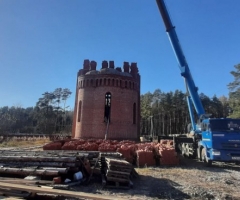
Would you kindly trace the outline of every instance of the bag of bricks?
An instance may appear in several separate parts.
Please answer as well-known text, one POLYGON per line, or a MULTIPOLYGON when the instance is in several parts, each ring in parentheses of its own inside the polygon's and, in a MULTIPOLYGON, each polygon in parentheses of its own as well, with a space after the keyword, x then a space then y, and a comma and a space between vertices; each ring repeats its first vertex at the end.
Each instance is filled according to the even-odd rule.
POLYGON ((176 153, 174 148, 172 147, 163 147, 159 149, 160 159, 160 165, 178 165, 179 163, 179 158, 177 157, 177 153, 176 153))
POLYGON ((133 156, 131 154, 131 148, 129 146, 125 145, 121 145, 121 147, 116 150, 118 152, 122 154, 122 155, 125 159, 127 161, 130 163, 134 162, 133 161, 133 156))
POLYGON ((62 142, 51 142, 53 143, 49 143, 43 146, 43 150, 61 150, 62 146, 62 142))
POLYGON ((98 150, 98 151, 103 152, 115 152, 117 148, 117 146, 116 145, 112 145, 108 143, 103 143, 99 145, 98 150))
POLYGON ((76 150, 78 145, 77 141, 68 141, 70 142, 65 142, 63 146, 62 145, 62 150, 76 150))
POLYGON ((96 143, 90 142, 86 142, 85 144, 79 145, 77 146, 77 150, 86 151, 98 151, 98 145, 96 143))
POLYGON ((152 151, 138 150, 136 151, 137 157, 137 165, 138 167, 151 166, 155 166, 156 164, 156 160, 155 162, 154 156, 152 151))

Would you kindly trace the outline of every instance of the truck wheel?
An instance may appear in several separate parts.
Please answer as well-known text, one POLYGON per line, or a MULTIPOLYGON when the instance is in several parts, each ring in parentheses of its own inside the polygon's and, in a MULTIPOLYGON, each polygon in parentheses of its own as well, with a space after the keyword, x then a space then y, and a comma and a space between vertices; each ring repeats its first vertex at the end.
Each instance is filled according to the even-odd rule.
POLYGON ((207 167, 210 167, 212 164, 212 160, 209 160, 206 155, 206 149, 204 148, 202 148, 201 155, 202 161, 204 161, 204 162, 207 167))

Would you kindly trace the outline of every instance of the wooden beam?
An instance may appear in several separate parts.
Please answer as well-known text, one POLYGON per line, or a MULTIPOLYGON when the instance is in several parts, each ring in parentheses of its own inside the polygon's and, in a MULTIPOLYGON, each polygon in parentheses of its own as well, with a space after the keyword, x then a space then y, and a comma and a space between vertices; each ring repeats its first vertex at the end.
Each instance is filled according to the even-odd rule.
MULTIPOLYGON (((45 193, 58 195, 67 197, 84 198, 96 200, 112 200, 113 198, 113 196, 101 195, 97 194, 93 194, 81 192, 70 191, 54 189, 42 188, 33 186, 29 186, 17 184, 9 183, 4 183, 0 182, 0 186, 1 188, 5 188, 24 191, 35 193, 45 193)), ((122 198, 114 196, 114 200, 127 200, 124 198, 122 198)))

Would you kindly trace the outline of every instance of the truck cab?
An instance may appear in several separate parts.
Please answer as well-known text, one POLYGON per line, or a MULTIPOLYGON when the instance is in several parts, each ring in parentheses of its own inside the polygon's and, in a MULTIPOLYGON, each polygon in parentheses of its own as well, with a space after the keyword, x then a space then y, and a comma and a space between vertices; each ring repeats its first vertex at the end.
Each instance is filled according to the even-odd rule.
POLYGON ((209 165, 210 165, 212 161, 236 162, 240 162, 240 119, 232 119, 228 118, 220 119, 211 118, 207 119, 204 119, 201 124, 201 131, 202 139, 198 143, 198 157, 209 165))

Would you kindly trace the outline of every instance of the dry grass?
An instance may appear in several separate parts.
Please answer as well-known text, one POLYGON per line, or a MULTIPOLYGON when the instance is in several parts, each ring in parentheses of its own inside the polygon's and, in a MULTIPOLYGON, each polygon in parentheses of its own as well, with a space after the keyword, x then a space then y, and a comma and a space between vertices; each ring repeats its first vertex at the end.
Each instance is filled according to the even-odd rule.
POLYGON ((27 141, 23 140, 13 140, 5 141, 1 143, 0 142, 0 147, 23 147, 38 146, 44 145, 44 144, 52 142, 47 138, 45 139, 40 139, 28 141, 27 139, 27 141))

